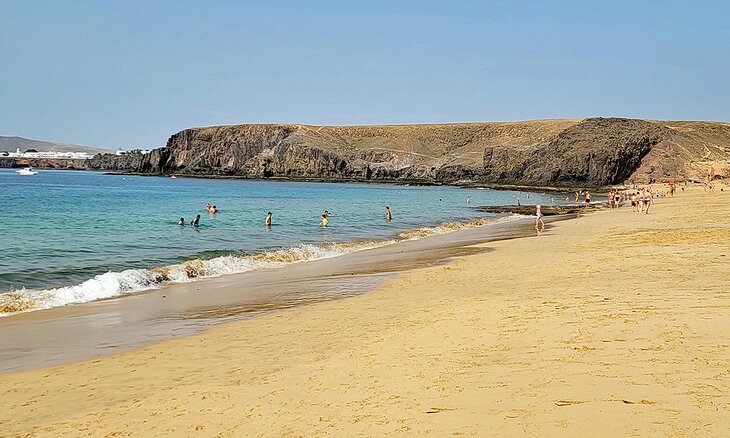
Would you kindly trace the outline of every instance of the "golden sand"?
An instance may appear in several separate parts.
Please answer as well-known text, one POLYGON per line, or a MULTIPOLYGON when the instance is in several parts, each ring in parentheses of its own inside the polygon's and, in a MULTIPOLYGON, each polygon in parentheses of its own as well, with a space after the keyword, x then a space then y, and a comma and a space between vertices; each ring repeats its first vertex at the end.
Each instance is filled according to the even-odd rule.
POLYGON ((51 368, 0 376, 0 436, 422 436, 726 436, 730 428, 730 225, 730 192, 706 192, 693 187, 674 198, 659 199, 648 217, 631 212, 629 208, 600 212, 549 227, 544 236, 487 244, 497 250, 459 258, 453 264, 410 271, 377 291, 359 297, 310 305, 220 327, 202 335, 159 343, 131 353, 51 368))

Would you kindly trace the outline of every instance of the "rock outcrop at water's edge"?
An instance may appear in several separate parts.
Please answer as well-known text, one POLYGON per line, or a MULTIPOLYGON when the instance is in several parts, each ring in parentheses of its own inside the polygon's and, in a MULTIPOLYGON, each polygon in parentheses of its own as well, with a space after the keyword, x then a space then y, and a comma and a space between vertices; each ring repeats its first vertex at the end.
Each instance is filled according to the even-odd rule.
POLYGON ((730 124, 715 122, 663 122, 615 118, 592 118, 580 120, 543 120, 522 122, 376 126, 320 126, 277 124, 268 125, 256 124, 186 129, 171 136, 166 145, 146 155, 98 155, 87 164, 93 169, 151 174, 172 174, 194 176, 309 179, 441 183, 461 183, 472 182, 499 185, 586 187, 611 185, 633 180, 640 183, 673 179, 705 180, 712 161, 730 159, 730 124))

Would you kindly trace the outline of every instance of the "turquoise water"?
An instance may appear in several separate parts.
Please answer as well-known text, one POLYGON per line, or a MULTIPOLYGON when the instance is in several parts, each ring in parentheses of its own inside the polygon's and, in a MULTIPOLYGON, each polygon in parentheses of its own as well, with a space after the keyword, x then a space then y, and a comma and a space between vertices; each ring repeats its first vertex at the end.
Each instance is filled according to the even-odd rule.
MULTIPOLYGON (((0 296, 22 302, 4 313, 87 301, 155 287, 169 281, 186 281, 192 278, 230 273, 337 255, 350 251, 380 245, 399 238, 412 238, 455 228, 439 226, 445 223, 463 223, 490 215, 478 212, 473 206, 511 204, 513 192, 436 186, 432 187, 373 184, 284 182, 105 175, 100 173, 72 171, 42 171, 36 176, 20 176, 10 169, 0 169, 0 206, 3 216, 3 226, 0 231, 0 296), (334 213, 327 228, 320 226, 321 214, 326 209, 334 213), (188 224, 197 214, 201 214, 201 226, 197 230, 188 224), (264 221, 267 211, 273 212, 273 227, 264 227, 264 221), (221 210, 215 215, 209 214, 204 206, 209 202, 221 210), (384 210, 386 205, 392 209, 393 220, 386 223, 384 210), (186 226, 176 225, 181 216, 185 218, 186 226), (471 196, 472 206, 465 205, 466 196, 471 196), (433 227, 418 233, 407 233, 425 227, 433 227), (167 267, 157 272, 149 269, 167 267)), ((551 203, 551 197, 533 194, 528 201, 521 193, 523 203, 551 203)))

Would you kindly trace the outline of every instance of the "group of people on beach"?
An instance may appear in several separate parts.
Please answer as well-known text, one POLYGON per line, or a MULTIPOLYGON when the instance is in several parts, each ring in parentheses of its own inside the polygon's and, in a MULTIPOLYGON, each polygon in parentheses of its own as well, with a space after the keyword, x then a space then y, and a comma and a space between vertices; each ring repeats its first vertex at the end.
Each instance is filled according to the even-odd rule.
POLYGON ((651 207, 654 201, 654 196, 651 190, 652 189, 642 188, 636 192, 630 195, 632 211, 637 212, 643 214, 648 214, 651 207))

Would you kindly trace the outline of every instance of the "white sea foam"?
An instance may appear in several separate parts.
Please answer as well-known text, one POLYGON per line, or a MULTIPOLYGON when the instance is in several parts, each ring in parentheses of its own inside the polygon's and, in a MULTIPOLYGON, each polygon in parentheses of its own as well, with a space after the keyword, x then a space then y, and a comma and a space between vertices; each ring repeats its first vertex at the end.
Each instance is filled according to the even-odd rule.
POLYGON ((196 259, 173 265, 150 269, 132 269, 101 274, 78 285, 41 290, 21 289, 0 295, 0 317, 12 314, 98 300, 158 288, 170 283, 188 282, 200 278, 206 278, 255 270, 281 267, 296 263, 334 257, 357 251, 379 247, 405 240, 413 240, 435 235, 496 223, 515 220, 523 216, 513 215, 499 218, 489 218, 479 219, 466 223, 445 223, 435 227, 426 227, 402 233, 392 240, 369 240, 356 242, 323 244, 319 245, 305 244, 296 247, 246 256, 227 255, 205 260, 196 259))

